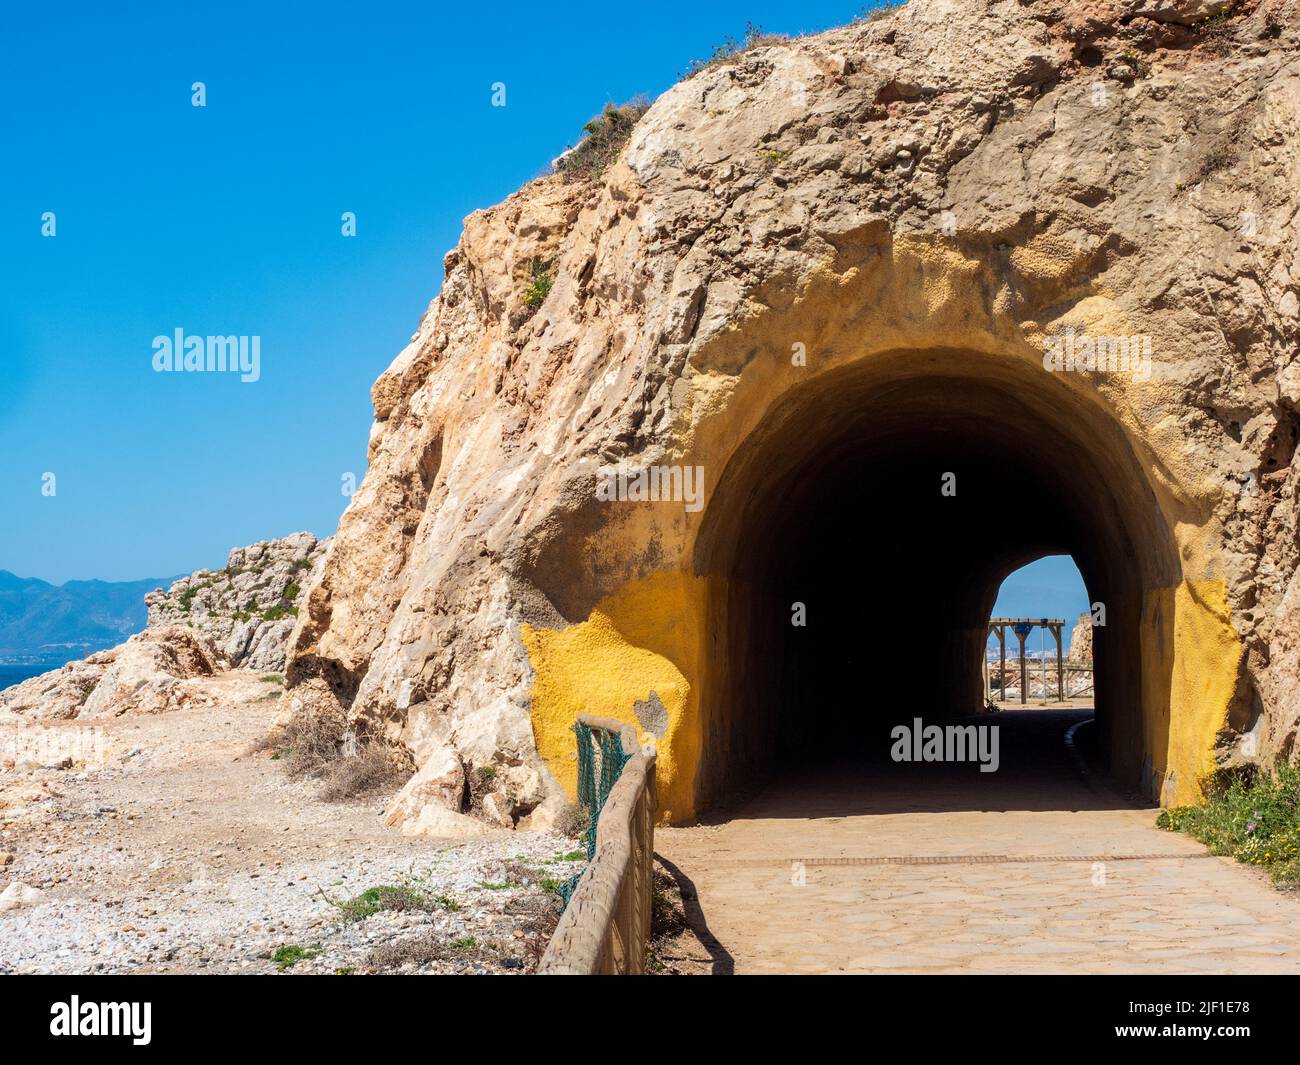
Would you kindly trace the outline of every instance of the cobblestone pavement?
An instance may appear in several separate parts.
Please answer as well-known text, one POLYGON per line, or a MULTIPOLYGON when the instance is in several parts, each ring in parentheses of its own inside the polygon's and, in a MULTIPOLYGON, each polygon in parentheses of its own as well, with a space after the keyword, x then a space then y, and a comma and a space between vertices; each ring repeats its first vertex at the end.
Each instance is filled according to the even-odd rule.
POLYGON ((704 825, 659 830, 655 846, 698 895, 697 925, 703 923, 714 972, 1169 973, 1300 972, 1300 897, 1277 892, 1262 873, 1208 853, 1196 841, 1155 828, 1156 809, 1137 805, 1079 772, 1063 741, 1067 728, 1090 717, 1083 711, 1026 710, 999 713, 1003 755, 1000 771, 981 775, 973 765, 913 764, 814 772, 786 777, 704 825))

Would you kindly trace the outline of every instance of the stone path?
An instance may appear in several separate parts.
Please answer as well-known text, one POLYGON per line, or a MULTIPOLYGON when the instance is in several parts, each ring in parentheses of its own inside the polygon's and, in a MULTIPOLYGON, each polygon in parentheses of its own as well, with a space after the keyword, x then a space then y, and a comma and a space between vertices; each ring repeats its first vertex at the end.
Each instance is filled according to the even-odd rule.
POLYGON ((1027 711, 1001 713, 1003 763, 999 773, 979 774, 975 767, 929 764, 834 770, 781 780, 711 824, 658 831, 656 849, 698 893, 697 928, 704 923, 714 972, 1151 973, 1300 972, 1300 897, 1276 892, 1262 873, 1210 855, 1196 841, 1154 828, 1156 810, 1135 806, 1079 774, 1062 741, 1067 728, 1089 716, 1077 711, 1027 711))

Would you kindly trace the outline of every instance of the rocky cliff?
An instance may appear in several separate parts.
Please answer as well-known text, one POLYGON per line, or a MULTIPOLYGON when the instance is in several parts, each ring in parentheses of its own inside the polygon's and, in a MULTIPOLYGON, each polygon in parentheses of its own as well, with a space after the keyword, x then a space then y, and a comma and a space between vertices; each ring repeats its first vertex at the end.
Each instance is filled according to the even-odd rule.
POLYGON ((311 533, 300 532, 278 540, 264 541, 231 550, 224 570, 200 570, 175 582, 166 592, 159 589, 146 594, 149 627, 180 624, 199 630, 209 637, 233 667, 275 673, 284 669, 286 642, 293 629, 305 588, 317 577, 330 540, 317 540, 311 533))
POLYGON ((0 692, 0 722, 17 717, 31 721, 86 720, 124 715, 160 713, 187 707, 207 698, 205 692, 188 682, 210 677, 230 664, 206 636, 185 626, 162 625, 131 636, 125 643, 33 678, 0 692))
POLYGON ((148 627, 119 645, 0 691, 0 718, 10 714, 30 719, 89 719, 131 713, 158 713, 191 705, 195 699, 206 698, 200 686, 185 684, 231 668, 275 674, 284 669, 286 644, 309 582, 317 578, 329 543, 304 532, 231 550, 225 570, 202 570, 174 582, 169 590, 155 589, 144 596, 148 607, 148 627))
MULTIPOLYGON (((912 447, 922 427, 940 424, 1027 457, 1084 539, 1064 546, 1045 531, 1023 553, 1073 546, 1091 583, 1109 588, 1110 624, 1098 633, 1099 668, 1131 689, 1098 694, 1116 710, 1112 760, 1128 781, 1166 800, 1195 797, 1199 778, 1249 746, 1262 761, 1292 752, 1300 710, 1300 608, 1294 496, 1300 396, 1296 158, 1300 135, 1296 0, 1101 0, 912 0, 886 16, 799 40, 761 40, 694 73, 656 100, 613 165, 594 176, 547 176, 468 220, 418 332, 374 386, 369 468, 291 637, 286 711, 337 714, 406 748, 422 768, 392 812, 399 824, 445 830, 468 805, 465 775, 500 766, 539 773, 545 789, 501 787, 494 806, 513 822, 554 806, 573 785, 571 720, 582 709, 624 717, 658 743, 662 813, 676 819, 711 801, 768 746, 763 674, 781 655, 745 629, 768 609, 754 569, 781 511, 811 503, 811 478, 877 429, 912 447), (638 489, 609 503, 609 469, 700 469, 707 505, 667 505, 638 489), (1051 366, 1049 356, 1093 342, 1134 338, 1133 364, 1051 366)), ((1016 559, 994 553, 986 570, 963 569, 980 591, 952 604, 979 638, 978 604, 1016 559)), ((977 688, 980 641, 955 630, 951 645, 977 688)))

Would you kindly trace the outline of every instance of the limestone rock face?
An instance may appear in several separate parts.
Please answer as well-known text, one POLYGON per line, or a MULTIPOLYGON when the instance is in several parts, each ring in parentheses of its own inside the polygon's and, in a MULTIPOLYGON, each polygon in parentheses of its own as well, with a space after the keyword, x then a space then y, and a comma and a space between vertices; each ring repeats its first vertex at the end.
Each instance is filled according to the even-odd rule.
POLYGON ((1084 613, 1080 615, 1072 631, 1069 644, 1069 660, 1079 662, 1093 662, 1093 627, 1091 614, 1084 613))
POLYGON ((0 715, 13 714, 28 718, 67 719, 75 717, 109 666, 115 661, 120 648, 112 648, 64 665, 59 669, 42 674, 0 691, 0 715))
POLYGON ((111 717, 131 713, 160 713, 191 705, 195 690, 184 682, 210 676, 230 664, 205 634, 181 625, 162 625, 134 635, 126 643, 6 689, 0 695, 0 719, 11 714, 31 720, 75 719, 82 720, 111 717))
POLYGON ((1222 0, 1126 0, 1125 8, 1133 15, 1144 16, 1156 21, 1175 23, 1185 26, 1191 26, 1229 10, 1232 5, 1222 0))
MULTIPOLYGON (((1251 729, 1261 761, 1292 752, 1300 713, 1300 609, 1295 494, 1300 419, 1298 169, 1300 86, 1296 0, 1262 0, 1198 29, 1210 7, 1195 0, 912 0, 888 16, 799 40, 753 48, 682 81, 653 103, 617 163, 596 183, 539 178, 495 208, 471 214, 415 336, 374 386, 369 468, 301 611, 289 648, 287 698, 342 712, 408 749, 422 770, 389 813, 406 830, 443 830, 466 809, 461 775, 486 765, 532 768, 552 804, 573 793, 572 717, 584 709, 637 723, 634 707, 655 698, 661 806, 667 818, 689 816, 737 720, 722 717, 733 653, 721 640, 730 577, 714 564, 721 543, 749 522, 755 442, 788 428, 792 446, 810 441, 839 418, 846 384, 934 374, 996 383, 1033 404, 1084 452, 1095 448, 1097 483, 1114 485, 1133 547, 1133 637, 1143 683, 1176 724, 1155 748, 1138 728, 1124 754, 1152 792, 1190 798, 1219 753, 1251 729), (610 505, 597 495, 601 467, 666 463, 703 469, 707 506, 610 505), (1149 373, 1044 374, 1052 344, 1074 337, 1152 337, 1156 357, 1149 373), (534 262, 544 263, 555 283, 539 308, 525 299, 534 262), (819 396, 805 418, 799 396, 819 396)), ((519 822, 544 802, 534 789, 487 803, 493 820, 519 822)))
POLYGON ((200 570, 175 582, 166 593, 160 589, 145 596, 150 626, 186 624, 208 635, 233 667, 270 673, 283 671, 286 645, 307 586, 318 574, 330 540, 317 541, 311 533, 300 532, 278 540, 260 542, 231 550, 225 570, 200 570))

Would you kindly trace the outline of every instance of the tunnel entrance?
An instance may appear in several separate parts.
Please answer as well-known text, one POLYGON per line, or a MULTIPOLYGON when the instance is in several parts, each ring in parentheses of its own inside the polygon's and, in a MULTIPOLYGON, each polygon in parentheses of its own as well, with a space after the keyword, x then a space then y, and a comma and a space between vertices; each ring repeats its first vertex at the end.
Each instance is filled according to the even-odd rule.
POLYGON ((971 375, 972 357, 938 354, 868 376, 855 366, 836 371, 786 397, 733 457, 715 490, 696 551, 697 570, 712 577, 708 625, 714 662, 701 702, 704 729, 697 797, 702 809, 793 764, 856 755, 868 763, 887 760, 892 727, 900 722, 953 720, 983 711, 982 669, 990 612, 1006 575, 1044 554, 1073 555, 1092 601, 1104 603, 1106 624, 1095 632, 1097 742, 1121 784, 1140 790, 1149 738, 1143 722, 1144 675, 1142 631, 1144 589, 1174 583, 1178 562, 1150 488, 1120 429, 1040 368, 996 364, 971 375))

